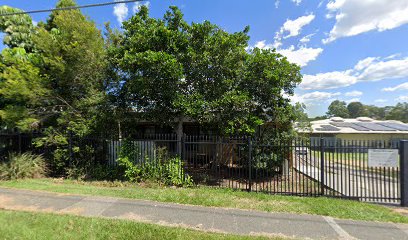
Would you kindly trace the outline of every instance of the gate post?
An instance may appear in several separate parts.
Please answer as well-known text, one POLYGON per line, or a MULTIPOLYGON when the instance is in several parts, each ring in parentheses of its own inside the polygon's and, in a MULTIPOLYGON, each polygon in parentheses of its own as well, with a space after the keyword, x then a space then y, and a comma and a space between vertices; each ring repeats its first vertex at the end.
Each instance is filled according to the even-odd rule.
POLYGON ((325 183, 324 179, 325 175, 324 167, 325 163, 325 157, 324 138, 321 138, 320 141, 320 180, 321 186, 320 193, 323 197, 325 188, 325 183))
POLYGON ((408 140, 401 140, 400 143, 400 180, 401 188, 400 186, 401 192, 400 191, 401 198, 401 206, 407 207, 408 205, 408 140))

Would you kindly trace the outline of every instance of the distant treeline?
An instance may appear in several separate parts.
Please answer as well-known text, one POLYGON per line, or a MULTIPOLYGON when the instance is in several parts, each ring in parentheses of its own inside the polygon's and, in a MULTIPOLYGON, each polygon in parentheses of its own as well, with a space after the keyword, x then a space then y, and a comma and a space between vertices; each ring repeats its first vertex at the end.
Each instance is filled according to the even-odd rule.
POLYGON ((337 117, 347 118, 368 117, 378 120, 396 120, 404 122, 408 122, 408 103, 399 103, 394 106, 388 106, 382 107, 371 105, 366 105, 359 102, 352 102, 348 104, 344 101, 334 100, 329 106, 326 115, 310 119, 315 120, 328 118, 336 116, 337 117))

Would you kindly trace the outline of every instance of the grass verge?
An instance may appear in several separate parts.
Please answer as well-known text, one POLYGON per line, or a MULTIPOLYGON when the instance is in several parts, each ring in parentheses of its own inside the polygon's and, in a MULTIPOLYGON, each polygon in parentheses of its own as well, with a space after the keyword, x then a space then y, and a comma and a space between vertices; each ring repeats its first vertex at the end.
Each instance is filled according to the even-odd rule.
MULTIPOLYGON (((81 217, 77 216, 42 213, 7 211, 0 210, 0 235, 2 239, 28 239, 32 240, 39 239, 67 239, 71 240, 80 239, 167 239, 171 240, 176 239, 229 239, 233 240, 244 239, 267 239, 263 237, 241 236, 216 233, 203 232, 177 227, 168 227, 125 220, 81 217)), ((271 239, 277 240, 282 238, 276 237, 271 239)))
POLYGON ((390 208, 374 204, 364 203, 355 201, 320 197, 315 198, 311 197, 299 197, 272 195, 260 193, 250 193, 225 189, 220 189, 207 187, 185 188, 174 188, 117 182, 89 182, 55 179, 29 179, 25 180, 0 181, 0 186, 5 187, 24 189, 39 190, 60 193, 76 194, 117 197, 135 199, 142 199, 163 202, 171 202, 175 203, 217 207, 222 207, 255 210, 270 212, 282 212, 304 214, 311 214, 329 216, 337 218, 359 220, 388 222, 403 223, 408 223, 408 217, 394 211, 390 208))

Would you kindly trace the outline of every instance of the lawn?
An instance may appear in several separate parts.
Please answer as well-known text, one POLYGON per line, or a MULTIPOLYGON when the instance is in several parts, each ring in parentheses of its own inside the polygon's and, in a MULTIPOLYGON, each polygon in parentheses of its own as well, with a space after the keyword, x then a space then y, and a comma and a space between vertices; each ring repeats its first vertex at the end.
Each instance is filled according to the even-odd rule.
POLYGON ((52 179, 28 179, 26 180, 0 181, 0 186, 5 187, 24 189, 39 190, 61 193, 107 196, 136 199, 142 199, 163 202, 170 202, 184 204, 219 207, 246 209, 270 212, 281 212, 322 215, 338 218, 360 220, 389 222, 408 223, 408 217, 402 215, 385 206, 354 201, 321 197, 314 198, 310 197, 299 197, 272 195, 260 193, 236 191, 229 189, 221 189, 206 187, 184 188, 161 187, 156 185, 139 184, 135 184, 119 182, 87 182, 70 180, 52 179))
MULTIPOLYGON (((62 215, 43 213, 20 212, 0 210, 0 233, 1 239, 27 239, 31 240, 40 239, 113 239, 167 239, 171 240, 176 239, 255 239, 267 239, 263 237, 239 236, 226 234, 203 232, 177 227, 169 227, 124 220, 82 217, 69 215, 62 215)), ((284 238, 271 238, 277 240, 284 238)))

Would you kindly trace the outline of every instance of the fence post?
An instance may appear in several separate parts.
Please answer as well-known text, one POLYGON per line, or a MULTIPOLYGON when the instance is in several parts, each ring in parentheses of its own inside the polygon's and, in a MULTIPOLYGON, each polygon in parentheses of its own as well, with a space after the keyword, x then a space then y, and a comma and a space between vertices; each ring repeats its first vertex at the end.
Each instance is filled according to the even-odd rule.
POLYGON ((325 185, 324 176, 325 178, 325 171, 324 167, 325 163, 324 160, 325 162, 324 156, 325 158, 324 138, 321 138, 320 141, 320 181, 321 185, 320 194, 323 195, 324 195, 325 185))
POLYGON ((248 177, 249 185, 249 189, 248 189, 250 193, 252 190, 252 140, 250 136, 248 139, 248 152, 249 150, 248 155, 248 161, 249 167, 248 165, 249 173, 248 177))
POLYGON ((18 132, 18 151, 20 155, 22 151, 22 139, 21 132, 18 132))
POLYGON ((407 207, 408 205, 408 140, 401 140, 400 143, 400 180, 401 188, 400 186, 401 191, 400 196, 401 194, 401 206, 407 207))
POLYGON ((73 135, 71 130, 69 130, 68 133, 68 143, 69 159, 69 163, 72 167, 73 163, 73 151, 72 136, 73 138, 72 134, 73 135))

